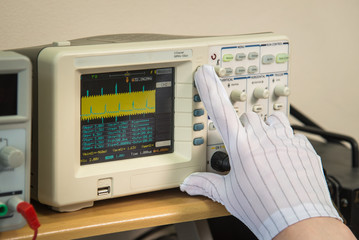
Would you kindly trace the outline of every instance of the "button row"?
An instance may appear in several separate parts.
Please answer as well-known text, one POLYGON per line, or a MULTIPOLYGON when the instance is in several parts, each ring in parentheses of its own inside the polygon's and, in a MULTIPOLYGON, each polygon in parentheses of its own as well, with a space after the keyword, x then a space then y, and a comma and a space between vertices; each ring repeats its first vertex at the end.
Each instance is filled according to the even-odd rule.
MULTIPOLYGON (((256 104, 252 106, 252 111, 256 113, 260 113, 263 109, 263 105, 259 104, 256 104)), ((284 104, 282 103, 274 103, 273 106, 273 110, 282 110, 284 108, 284 104)))
POLYGON ((278 63, 278 64, 287 62, 289 58, 289 55, 286 53, 280 53, 275 56, 271 54, 264 55, 262 58, 262 63, 265 64, 271 64, 275 62, 278 63))
MULTIPOLYGON (((260 113, 264 109, 263 105, 259 104, 256 104, 252 106, 252 111, 256 113, 260 113)), ((282 110, 284 108, 285 104, 281 103, 277 103, 273 104, 273 109, 276 110, 282 110)), ((210 123, 208 130, 214 130, 216 129, 213 123, 210 123)), ((237 113, 238 116, 240 112, 239 109, 235 108, 235 109, 237 113)))
MULTIPOLYGON (((229 62, 233 60, 234 58, 237 61, 241 61, 245 60, 247 56, 246 55, 245 53, 238 53, 234 56, 233 54, 224 54, 222 57, 223 62, 229 62)), ((257 59, 259 55, 258 52, 252 52, 248 53, 248 58, 249 60, 253 60, 257 59)))
POLYGON ((229 76, 233 74, 233 71, 235 74, 236 75, 241 75, 246 73, 247 72, 249 74, 254 74, 258 72, 259 71, 258 66, 252 65, 253 66, 249 66, 246 70, 246 68, 242 66, 238 67, 235 68, 235 70, 233 70, 233 68, 216 68, 216 73, 217 71, 218 76, 222 77, 227 76, 229 76))
MULTIPOLYGON (((204 144, 204 138, 200 137, 198 137, 193 139, 193 145, 198 146, 204 144)), ((194 117, 199 117, 204 115, 204 109, 198 108, 199 109, 194 109, 193 113, 194 117)), ((195 123, 193 126, 193 131, 202 131, 204 128, 204 124, 202 123, 195 123)), ((193 97, 193 101, 196 102, 201 102, 201 99, 199 95, 197 94, 196 93, 193 97)))
MULTIPOLYGON (((275 56, 272 54, 267 54, 262 56, 262 63, 265 64, 271 64, 275 62, 278 63, 284 63, 288 61, 289 57, 290 56, 286 53, 280 53, 275 56)), ((235 61, 242 61, 246 59, 246 54, 244 53, 238 53, 234 56, 233 54, 224 54, 222 57, 223 62, 229 62, 235 59, 235 61)), ((251 52, 249 53, 248 54, 248 58, 249 60, 253 60, 257 59, 259 55, 258 54, 257 52, 251 52)))

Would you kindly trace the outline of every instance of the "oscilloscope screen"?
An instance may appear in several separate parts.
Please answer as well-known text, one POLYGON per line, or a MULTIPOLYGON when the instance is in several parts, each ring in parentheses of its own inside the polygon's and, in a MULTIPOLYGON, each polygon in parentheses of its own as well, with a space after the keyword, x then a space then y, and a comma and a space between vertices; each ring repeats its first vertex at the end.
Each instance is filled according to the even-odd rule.
POLYGON ((81 165, 119 160, 173 152, 174 96, 174 67, 169 68, 160 68, 129 71, 88 74, 81 74, 81 165))

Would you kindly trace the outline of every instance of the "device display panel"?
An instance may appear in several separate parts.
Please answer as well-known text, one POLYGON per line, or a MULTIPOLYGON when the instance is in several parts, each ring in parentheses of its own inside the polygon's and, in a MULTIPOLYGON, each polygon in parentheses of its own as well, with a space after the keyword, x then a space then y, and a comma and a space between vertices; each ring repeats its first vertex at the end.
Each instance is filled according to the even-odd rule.
POLYGON ((18 111, 17 107, 18 95, 17 97, 18 82, 17 77, 18 79, 18 75, 17 73, 13 74, 1 74, 0 72, 0 116, 8 116, 17 115, 18 111))
POLYGON ((173 152, 174 101, 174 67, 167 68, 157 68, 116 72, 108 72, 92 74, 81 74, 81 165, 113 161, 173 152))

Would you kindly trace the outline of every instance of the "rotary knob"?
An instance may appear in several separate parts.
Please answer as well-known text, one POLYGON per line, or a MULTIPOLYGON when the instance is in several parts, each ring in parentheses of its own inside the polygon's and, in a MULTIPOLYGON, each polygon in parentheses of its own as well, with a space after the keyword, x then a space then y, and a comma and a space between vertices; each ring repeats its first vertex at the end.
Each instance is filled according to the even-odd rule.
POLYGON ((227 70, 224 68, 217 66, 214 68, 216 72, 219 77, 223 77, 227 75, 227 70))
POLYGON ((219 172, 223 172, 230 171, 230 166, 228 154, 220 151, 217 151, 212 155, 210 164, 213 169, 219 172))
POLYGON ((255 98, 260 99, 267 99, 269 96, 269 91, 267 89, 259 87, 257 87, 256 89, 255 87, 253 94, 255 98))
POLYGON ((274 94, 279 97, 282 96, 288 96, 290 95, 290 91, 289 87, 288 87, 284 85, 277 85, 274 89, 274 94))
POLYGON ((238 90, 233 90, 230 95, 230 98, 232 102, 234 102, 238 101, 243 102, 247 100, 247 96, 246 92, 245 92, 238 90))
POLYGON ((4 146, 0 151, 0 162, 3 166, 12 168, 16 168, 20 166, 25 163, 25 158, 24 153, 20 150, 14 147, 10 146, 4 146))

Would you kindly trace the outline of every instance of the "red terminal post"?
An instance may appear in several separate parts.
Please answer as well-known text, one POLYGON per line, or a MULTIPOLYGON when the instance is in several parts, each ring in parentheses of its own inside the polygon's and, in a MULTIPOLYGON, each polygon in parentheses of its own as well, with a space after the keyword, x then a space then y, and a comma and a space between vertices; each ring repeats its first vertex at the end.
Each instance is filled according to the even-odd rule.
POLYGON ((9 199, 7 203, 10 209, 18 212, 24 217, 28 224, 30 228, 34 230, 34 235, 33 240, 36 239, 38 230, 39 226, 40 228, 40 223, 37 217, 37 215, 34 208, 30 203, 26 202, 21 199, 17 197, 12 197, 14 198, 9 199))

